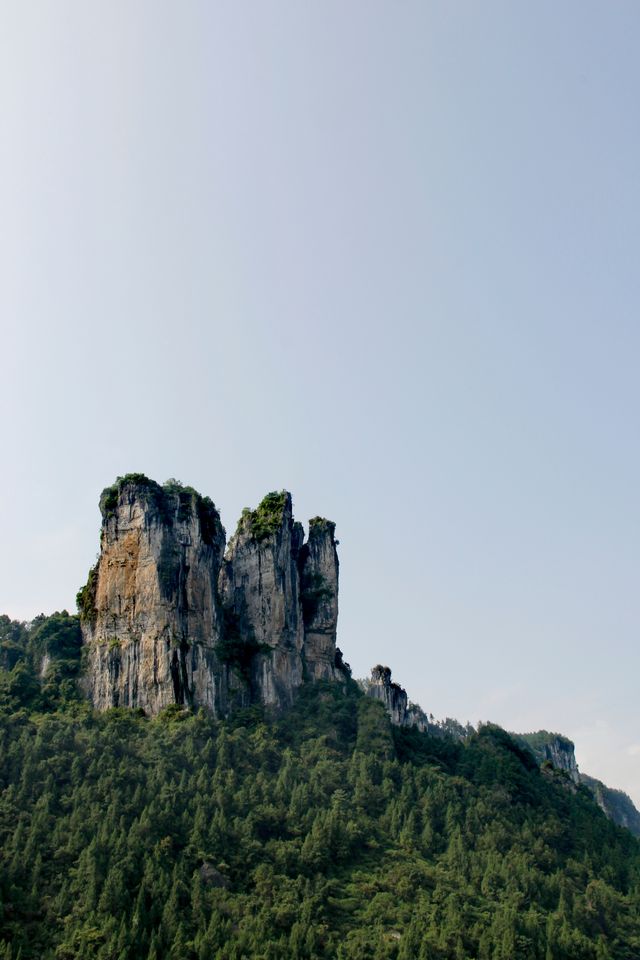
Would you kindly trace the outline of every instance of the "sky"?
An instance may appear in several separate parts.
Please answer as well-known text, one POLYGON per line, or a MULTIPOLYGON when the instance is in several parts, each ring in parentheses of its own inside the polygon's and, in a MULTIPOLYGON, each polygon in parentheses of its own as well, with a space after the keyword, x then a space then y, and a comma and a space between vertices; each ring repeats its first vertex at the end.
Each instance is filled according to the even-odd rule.
POLYGON ((381 661, 425 710, 465 722, 494 721, 513 731, 554 730, 575 739, 580 768, 640 800, 639 632, 640 348, 640 135, 638 115, 640 8, 635 2, 457 0, 251 2, 33 0, 0 5, 0 322, 1 334, 0 611, 20 620, 75 604, 75 594, 97 556, 100 490, 121 474, 140 471, 161 482, 173 476, 214 499, 230 536, 243 506, 255 506, 270 489, 291 489, 298 520, 321 514, 336 521, 341 565, 339 644, 357 677, 381 661))

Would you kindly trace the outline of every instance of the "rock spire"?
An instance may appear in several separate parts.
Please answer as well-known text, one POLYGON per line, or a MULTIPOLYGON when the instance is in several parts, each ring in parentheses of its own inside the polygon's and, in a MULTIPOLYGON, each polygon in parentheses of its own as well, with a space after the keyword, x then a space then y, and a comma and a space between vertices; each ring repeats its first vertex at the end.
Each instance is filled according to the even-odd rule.
POLYGON ((333 523, 320 518, 312 519, 306 544, 302 525, 294 521, 290 493, 269 493, 255 510, 245 510, 225 552, 226 536, 215 505, 192 489, 171 480, 162 486, 138 473, 118 480, 101 495, 102 526, 99 558, 78 598, 87 663, 83 681, 87 695, 98 709, 120 706, 139 707, 152 714, 172 704, 208 708, 217 716, 226 716, 234 707, 260 703, 282 707, 290 702, 301 683, 320 679, 344 681, 345 673, 335 652, 338 605, 338 563, 333 523))

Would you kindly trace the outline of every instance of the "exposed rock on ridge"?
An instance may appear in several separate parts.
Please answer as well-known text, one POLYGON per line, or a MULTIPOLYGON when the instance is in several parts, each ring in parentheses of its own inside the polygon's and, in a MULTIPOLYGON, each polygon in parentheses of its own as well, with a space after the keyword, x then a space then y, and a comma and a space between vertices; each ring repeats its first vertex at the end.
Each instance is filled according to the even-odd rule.
POLYGON ((636 808, 631 799, 625 792, 608 787, 600 781, 585 774, 580 773, 580 782, 589 789, 601 810, 612 820, 620 826, 625 827, 636 836, 640 837, 640 813, 636 808))
POLYGON ((333 523, 317 519, 311 523, 309 542, 305 545, 302 526, 293 520, 290 494, 269 494, 255 511, 245 510, 225 555, 225 533, 214 504, 191 489, 171 481, 162 487, 141 475, 128 475, 103 492, 100 503, 103 518, 100 556, 78 598, 87 663, 83 682, 87 694, 98 710, 114 706, 139 707, 152 714, 171 704, 203 706, 224 717, 234 707, 256 702, 281 706, 291 702, 297 687, 307 679, 345 679, 341 668, 336 667, 338 565, 333 523))
POLYGON ((514 736, 526 745, 534 754, 539 764, 550 763, 554 768, 565 772, 574 785, 580 783, 580 775, 575 757, 575 746, 571 740, 559 734, 549 732, 543 730, 530 734, 515 734, 514 736))
POLYGON ((391 680, 391 668, 379 664, 371 669, 371 677, 365 688, 367 695, 382 702, 386 709, 393 724, 399 726, 406 726, 408 700, 406 692, 403 688, 391 680))
POLYGON ((438 737, 450 737, 457 740, 463 740, 475 731, 470 724, 463 725, 454 719, 436 720, 432 714, 428 715, 419 705, 409 701, 405 689, 391 680, 392 673, 389 667, 378 664, 372 668, 370 679, 357 681, 367 696, 379 700, 384 704, 392 724, 398 726, 411 727, 438 737))
MULTIPOLYGON (((581 785, 587 788, 600 808, 610 820, 640 837, 640 813, 626 793, 608 787, 600 781, 580 772, 576 761, 574 744, 569 738, 543 730, 535 733, 525 734, 511 734, 512 738, 518 741, 530 751, 543 769, 561 771, 565 778, 564 782, 573 792, 581 785)), ((357 681, 366 695, 383 702, 392 724, 399 726, 415 728, 434 736, 463 740, 475 732, 471 725, 464 726, 451 718, 441 721, 426 713, 420 706, 409 701, 405 690, 391 679, 392 674, 389 667, 378 665, 371 669, 371 679, 357 681)))
POLYGON ((540 764, 549 763, 556 769, 564 772, 573 784, 583 786, 587 788, 600 808, 608 818, 618 825, 626 828, 636 835, 640 837, 640 813, 629 796, 622 791, 611 788, 594 778, 579 771, 575 756, 575 746, 571 740, 561 735, 543 730, 532 734, 514 735, 530 748, 540 764))

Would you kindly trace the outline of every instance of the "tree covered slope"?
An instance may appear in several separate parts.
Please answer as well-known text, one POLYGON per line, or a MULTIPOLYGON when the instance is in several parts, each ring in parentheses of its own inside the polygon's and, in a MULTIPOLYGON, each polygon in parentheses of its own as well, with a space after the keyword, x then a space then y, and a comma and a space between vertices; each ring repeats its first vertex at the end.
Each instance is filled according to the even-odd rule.
POLYGON ((640 954, 640 844, 631 834, 608 821, 586 789, 549 770, 540 771, 530 753, 497 727, 486 726, 463 743, 391 726, 383 707, 350 684, 347 690, 329 682, 303 686, 292 710, 272 716, 255 707, 223 723, 173 706, 152 720, 128 709, 94 713, 77 695, 72 679, 78 663, 74 618, 61 613, 21 635, 3 630, 0 651, 7 653, 0 676, 0 957, 27 960, 218 960, 312 958, 423 960, 477 960, 637 958, 640 954))

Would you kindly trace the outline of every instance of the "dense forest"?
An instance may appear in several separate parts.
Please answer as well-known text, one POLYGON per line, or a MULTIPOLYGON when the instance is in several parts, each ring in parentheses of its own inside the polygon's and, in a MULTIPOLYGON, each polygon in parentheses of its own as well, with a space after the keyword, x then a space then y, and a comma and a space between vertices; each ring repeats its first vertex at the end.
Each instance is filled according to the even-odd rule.
POLYGON ((355 683, 304 685, 292 710, 276 716, 254 707, 224 722, 174 706, 152 719, 132 710, 92 711, 76 689, 82 648, 78 620, 64 612, 26 626, 0 617, 0 957, 4 960, 212 960, 328 958, 343 960, 561 960, 637 959, 640 954, 640 842, 605 818, 587 790, 551 768, 540 769, 529 751, 499 728, 488 724, 463 741, 392 727, 381 704, 364 696, 355 683))

